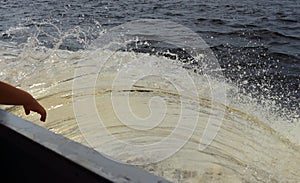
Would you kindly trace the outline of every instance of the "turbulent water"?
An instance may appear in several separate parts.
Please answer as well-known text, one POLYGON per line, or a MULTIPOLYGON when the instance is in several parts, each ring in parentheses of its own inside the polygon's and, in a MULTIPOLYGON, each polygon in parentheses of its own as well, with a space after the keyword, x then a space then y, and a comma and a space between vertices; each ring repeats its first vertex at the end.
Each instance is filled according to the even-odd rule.
POLYGON ((300 134, 299 105, 300 67, 299 63, 300 35, 300 4, 296 1, 257 1, 187 1, 105 1, 69 2, 53 1, 17 2, 1 1, 0 50, 0 79, 28 91, 36 97, 47 110, 48 118, 46 123, 39 122, 39 116, 34 113, 26 117, 21 107, 5 107, 9 111, 70 139, 91 147, 113 159, 137 166, 174 182, 300 182, 300 134), (196 33, 204 39, 197 39, 196 33))

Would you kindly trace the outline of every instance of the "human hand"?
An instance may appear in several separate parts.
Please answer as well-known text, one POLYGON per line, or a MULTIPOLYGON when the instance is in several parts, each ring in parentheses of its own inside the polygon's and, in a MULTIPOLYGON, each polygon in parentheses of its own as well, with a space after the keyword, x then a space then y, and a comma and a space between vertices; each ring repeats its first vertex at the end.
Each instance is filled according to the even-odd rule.
POLYGON ((23 90, 17 88, 6 83, 0 81, 0 104, 9 105, 23 105, 26 115, 27 115, 32 111, 39 113, 41 116, 40 120, 44 122, 45 122, 46 118, 46 110, 38 103, 36 99, 33 98, 30 94, 23 90))
POLYGON ((32 111, 39 113, 41 115, 40 120, 44 122, 45 122, 46 118, 46 111, 33 97, 32 100, 29 102, 23 105, 24 111, 25 109, 25 114, 28 115, 29 115, 31 110, 32 111))

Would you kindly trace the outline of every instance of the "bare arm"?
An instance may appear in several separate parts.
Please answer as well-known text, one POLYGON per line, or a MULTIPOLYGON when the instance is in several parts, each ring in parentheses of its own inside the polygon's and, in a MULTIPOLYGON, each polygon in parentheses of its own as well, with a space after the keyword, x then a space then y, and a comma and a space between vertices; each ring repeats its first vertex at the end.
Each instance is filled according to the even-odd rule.
POLYGON ((20 89, 14 87, 10 85, 0 81, 0 104, 9 105, 23 105, 26 115, 27 115, 32 111, 39 113, 41 116, 40 120, 43 121, 47 120, 46 119, 46 112, 44 108, 28 93, 20 89))

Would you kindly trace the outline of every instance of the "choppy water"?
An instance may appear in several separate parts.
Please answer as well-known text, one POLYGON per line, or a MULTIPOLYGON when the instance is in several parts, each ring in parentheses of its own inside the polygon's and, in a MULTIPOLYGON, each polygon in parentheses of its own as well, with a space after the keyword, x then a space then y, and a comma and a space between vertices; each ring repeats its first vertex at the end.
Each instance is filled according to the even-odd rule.
POLYGON ((24 116, 22 109, 18 107, 10 108, 11 112, 79 142, 90 146, 115 159, 138 166, 175 182, 300 182, 300 138, 299 105, 300 67, 299 63, 300 35, 300 6, 298 1, 153 1, 103 1, 69 2, 53 1, 17 2, 1 1, 0 40, 0 53, 1 79, 31 92, 47 108, 49 117, 46 124, 39 123, 37 115, 24 116), (131 33, 132 39, 123 48, 113 52, 111 48, 123 41, 114 39, 111 28, 130 21, 144 18, 161 19, 181 24, 199 34, 215 54, 220 66, 218 72, 223 72, 226 83, 214 74, 209 77, 203 73, 203 68, 182 48, 158 41, 154 34, 162 30, 169 30, 166 38, 182 42, 188 41, 182 34, 180 26, 166 23, 153 30, 135 26, 131 33), (121 105, 124 98, 129 95, 131 110, 139 118, 145 118, 153 113, 158 118, 162 110, 165 117, 140 123, 140 119, 126 123, 120 119, 120 114, 127 114, 129 111, 116 111, 111 96, 121 105), (205 150, 198 150, 209 120, 215 124, 222 124, 213 142, 205 150), (95 99, 95 108, 105 127, 99 129, 92 112, 88 112, 91 106, 84 100, 95 99), (159 144, 152 149, 132 149, 132 144, 150 146, 171 135, 172 139, 168 144, 159 144), (186 93, 182 95, 171 82, 154 75, 176 78, 186 93), (137 73, 149 73, 150 69, 154 74, 137 81, 129 88, 137 73), (212 91, 221 91, 226 87, 226 102, 216 93, 212 98, 212 91), (74 101, 85 112, 74 115, 74 101), (78 128, 78 118, 93 121, 78 128), (176 123, 181 120, 186 120, 185 126, 175 131, 176 123), (90 81, 88 77, 96 74, 95 85, 85 85, 90 81), (185 76, 186 71, 191 77, 195 85, 189 85, 185 76), (181 149, 174 151, 183 140, 190 139, 181 149), (175 152, 169 158, 163 158, 168 149, 175 152), (117 81, 120 71, 129 74, 117 81), (104 35, 113 36, 104 41, 98 38, 104 35), (75 75, 75 71, 85 70, 86 74, 75 75), (115 139, 111 139, 107 132, 114 135, 115 139), (182 115, 182 105, 186 111, 182 115), (120 140, 128 145, 119 144, 120 140), (74 93, 74 81, 77 89, 74 93), (197 95, 188 91, 196 91, 197 95), (100 70, 98 64, 103 64, 100 70))

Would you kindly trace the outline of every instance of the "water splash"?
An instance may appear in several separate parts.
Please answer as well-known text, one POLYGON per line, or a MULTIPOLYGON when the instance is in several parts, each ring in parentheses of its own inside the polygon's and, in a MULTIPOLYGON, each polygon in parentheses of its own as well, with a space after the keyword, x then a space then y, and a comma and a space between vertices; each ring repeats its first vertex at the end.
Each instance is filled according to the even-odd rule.
MULTIPOLYGON (((209 96, 207 83, 201 75, 201 70, 195 66, 187 59, 182 63, 180 52, 174 53, 173 49, 160 50, 156 47, 158 55, 121 51, 116 54, 118 59, 136 59, 136 57, 145 57, 151 60, 156 59, 163 55, 167 55, 170 63, 174 63, 171 59, 179 60, 180 65, 190 71, 195 72, 196 82, 199 87, 200 99, 193 99, 196 105, 200 105, 202 110, 196 112, 202 114, 195 132, 188 143, 177 153, 165 161, 142 166, 141 167, 153 173, 167 178, 175 182, 207 182, 211 181, 218 182, 246 181, 255 182, 279 182, 283 181, 290 182, 299 182, 300 136, 300 125, 299 116, 293 115, 292 120, 281 117, 285 111, 274 113, 273 109, 279 106, 271 100, 260 98, 253 94, 245 95, 238 86, 227 82, 229 104, 226 105, 226 113, 222 128, 211 146, 203 152, 197 148, 210 111, 209 108, 212 101, 206 96, 209 96), (260 105, 263 99, 264 105, 260 105)), ((37 115, 25 116, 22 108, 16 107, 11 108, 10 111, 55 132, 86 145, 89 145, 82 136, 76 124, 72 108, 72 82, 74 78, 74 72, 77 63, 84 60, 92 55, 92 50, 63 50, 61 44, 64 44, 65 36, 54 39, 57 44, 45 44, 40 40, 41 36, 35 34, 23 45, 9 44, 1 42, 1 67, 5 68, 1 73, 2 80, 18 85, 34 94, 47 109, 49 116, 47 123, 40 124, 37 115), (45 45, 56 45, 49 47, 45 45)), ((147 143, 155 141, 155 137, 164 137, 172 130, 166 125, 161 127, 146 134, 138 131, 128 130, 125 126, 111 125, 117 122, 111 113, 111 107, 107 101, 110 91, 105 90, 112 77, 103 72, 102 79, 97 82, 99 89, 96 94, 98 110, 108 112, 103 114, 110 126, 109 130, 119 138, 125 138, 136 143, 147 143)), ((151 80, 140 81, 130 92, 133 104, 138 115, 146 115, 147 111, 139 110, 151 96, 161 95, 173 109, 177 109, 178 99, 174 96, 167 93, 167 87, 158 84, 154 85, 155 78, 147 78, 151 80), (136 102, 142 100, 142 104, 136 102)), ((115 146, 112 141, 107 141, 106 137, 98 137, 105 153, 118 157, 128 163, 143 161, 143 157, 134 157, 124 153, 123 147, 115 146)), ((131 41, 137 45, 149 46, 149 42, 142 43, 136 39, 131 41)), ((108 53, 102 52, 94 59, 106 57, 108 53)), ((117 95, 122 96, 124 92, 120 90, 117 95)), ((161 70, 169 69, 166 64, 161 70)), ((87 126, 92 134, 93 128, 87 126)), ((61 35, 70 35, 68 31, 61 35)), ((176 138, 182 138, 180 132, 176 138)), ((219 85, 216 79, 214 85, 219 85)), ((87 69, 95 66, 91 64, 87 69)), ((116 64, 110 67, 118 67, 116 64)), ((153 149, 158 152, 161 149, 153 149)), ((82 35, 79 30, 78 36, 82 35)))

